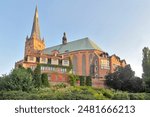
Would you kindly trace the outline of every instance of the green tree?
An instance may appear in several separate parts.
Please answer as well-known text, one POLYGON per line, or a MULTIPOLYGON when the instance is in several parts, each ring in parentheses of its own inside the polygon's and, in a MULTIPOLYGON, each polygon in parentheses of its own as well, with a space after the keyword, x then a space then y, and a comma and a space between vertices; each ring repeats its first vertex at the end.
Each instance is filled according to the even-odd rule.
POLYGON ((134 77, 130 79, 129 82, 128 90, 131 92, 140 92, 144 91, 143 79, 139 77, 134 77))
POLYGON ((31 68, 27 68, 27 72, 33 76, 33 70, 31 68))
POLYGON ((79 77, 80 79, 80 86, 84 86, 85 84, 85 76, 81 76, 79 77))
POLYGON ((131 69, 130 65, 127 65, 127 66, 123 68, 124 67, 118 67, 118 70, 115 72, 107 75, 106 78, 106 83, 109 87, 119 90, 126 91, 135 92, 139 92, 143 91, 143 82, 141 78, 137 77, 135 77, 135 72, 131 69))
POLYGON ((69 82, 71 86, 75 86, 77 81, 79 78, 78 76, 73 74, 69 74, 69 82))
POLYGON ((8 75, 4 75, 0 81, 0 90, 18 90, 25 91, 30 92, 28 91, 32 90, 33 86, 32 79, 32 75, 27 72, 27 70, 22 67, 19 67, 19 68, 12 70, 12 72, 8 75))
POLYGON ((146 48, 143 48, 143 58, 142 62, 143 72, 142 76, 144 80, 146 85, 146 90, 147 88, 150 92, 150 49, 148 47, 144 47, 146 48))
POLYGON ((44 72, 41 76, 42 84, 44 87, 49 87, 48 75, 45 73, 44 72))
POLYGON ((33 76, 33 80, 35 88, 40 88, 42 86, 41 73, 41 66, 39 65, 38 64, 34 71, 33 76))
POLYGON ((92 86, 92 80, 91 76, 87 76, 86 79, 86 86, 92 86))

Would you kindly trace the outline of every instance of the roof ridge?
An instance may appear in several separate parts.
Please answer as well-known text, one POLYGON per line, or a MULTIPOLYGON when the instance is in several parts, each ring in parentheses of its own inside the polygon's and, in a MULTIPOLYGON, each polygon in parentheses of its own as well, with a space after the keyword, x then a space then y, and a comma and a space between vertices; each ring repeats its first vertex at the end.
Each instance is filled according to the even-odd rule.
POLYGON ((84 38, 72 41, 69 42, 65 44, 61 44, 47 48, 44 50, 44 53, 49 53, 50 55, 51 51, 56 50, 57 50, 61 53, 65 53, 67 49, 69 53, 70 52, 82 50, 98 50, 102 51, 102 49, 95 43, 89 38, 87 37, 84 38))
MULTIPOLYGON (((86 37, 84 38, 83 38, 75 40, 68 42, 67 43, 67 44, 71 43, 82 40, 87 39, 91 40, 87 37, 86 37)), ((63 46, 63 44, 59 44, 51 47, 46 48, 46 49, 59 46, 63 46)))
POLYGON ((79 39, 78 39, 68 42, 69 43, 70 43, 82 40, 86 39, 90 39, 87 37, 79 39))

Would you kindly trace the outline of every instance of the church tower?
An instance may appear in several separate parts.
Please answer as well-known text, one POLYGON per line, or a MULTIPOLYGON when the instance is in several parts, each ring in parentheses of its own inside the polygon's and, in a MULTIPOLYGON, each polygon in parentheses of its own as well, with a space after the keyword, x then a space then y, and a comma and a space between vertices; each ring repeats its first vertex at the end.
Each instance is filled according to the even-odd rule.
POLYGON ((38 15, 38 10, 36 6, 35 13, 33 23, 31 35, 29 38, 27 35, 25 45, 25 57, 29 55, 38 54, 41 50, 45 49, 45 44, 44 39, 41 39, 40 32, 39 20, 38 15))

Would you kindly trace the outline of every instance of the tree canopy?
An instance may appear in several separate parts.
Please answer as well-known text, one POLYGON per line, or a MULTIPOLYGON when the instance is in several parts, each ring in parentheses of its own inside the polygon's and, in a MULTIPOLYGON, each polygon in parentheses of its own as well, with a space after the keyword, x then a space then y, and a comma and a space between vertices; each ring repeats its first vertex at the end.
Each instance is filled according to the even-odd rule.
POLYGON ((33 84, 32 79, 32 75, 28 73, 28 71, 22 67, 20 67, 20 68, 12 70, 12 72, 8 75, 3 76, 0 80, 0 90, 18 90, 25 91, 29 91, 34 87, 33 84))
POLYGON ((118 70, 116 72, 108 74, 106 77, 106 84, 110 87, 115 89, 118 90, 133 92, 139 92, 143 91, 143 82, 141 78, 135 76, 135 72, 131 69, 130 65, 125 66, 124 68, 122 67, 118 67, 118 70))
POLYGON ((146 90, 147 88, 150 92, 150 49, 148 47, 144 47, 146 48, 143 48, 143 58, 142 62, 143 72, 142 76, 144 80, 146 85, 146 90))

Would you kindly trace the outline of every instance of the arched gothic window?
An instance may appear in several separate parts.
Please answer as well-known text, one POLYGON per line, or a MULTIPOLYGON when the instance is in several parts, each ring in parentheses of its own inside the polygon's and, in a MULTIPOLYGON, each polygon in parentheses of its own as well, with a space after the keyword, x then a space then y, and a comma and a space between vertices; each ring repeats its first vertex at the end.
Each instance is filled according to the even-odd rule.
POLYGON ((77 72, 77 56, 75 54, 73 57, 73 73, 76 74, 77 72))
POLYGON ((86 56, 84 55, 82 55, 82 75, 85 76, 86 76, 86 56))

